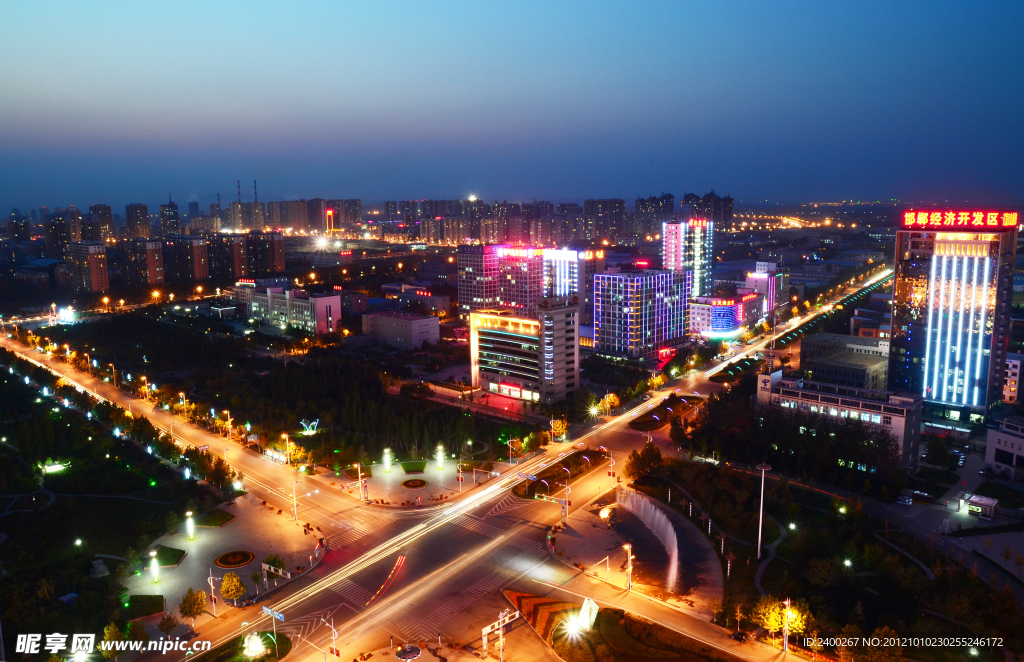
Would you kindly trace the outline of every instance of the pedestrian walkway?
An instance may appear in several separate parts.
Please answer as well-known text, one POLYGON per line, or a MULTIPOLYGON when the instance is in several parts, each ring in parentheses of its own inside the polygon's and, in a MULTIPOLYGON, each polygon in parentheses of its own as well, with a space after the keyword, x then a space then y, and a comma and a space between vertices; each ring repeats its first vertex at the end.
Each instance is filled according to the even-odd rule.
POLYGON ((772 543, 766 546, 767 554, 758 567, 754 579, 755 587, 761 595, 767 594, 762 586, 761 582, 763 574, 769 564, 776 556, 776 549, 787 536, 786 530, 779 522, 768 514, 767 519, 774 523, 780 532, 780 536, 772 543))

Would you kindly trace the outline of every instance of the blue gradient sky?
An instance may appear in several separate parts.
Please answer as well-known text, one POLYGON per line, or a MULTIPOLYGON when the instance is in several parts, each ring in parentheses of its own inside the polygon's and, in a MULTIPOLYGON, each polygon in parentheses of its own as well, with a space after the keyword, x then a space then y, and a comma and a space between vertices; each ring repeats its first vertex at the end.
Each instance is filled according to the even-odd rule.
POLYGON ((243 200, 252 200, 252 179, 259 179, 262 200, 302 197, 360 197, 368 201, 477 194, 486 199, 574 199, 715 189, 747 202, 761 200, 930 199, 1014 204, 1024 199, 1024 2, 716 2, 696 3, 408 2, 34 2, 0 3, 0 208, 68 205, 158 203, 171 191, 178 202, 235 199, 235 180, 242 179, 243 200))

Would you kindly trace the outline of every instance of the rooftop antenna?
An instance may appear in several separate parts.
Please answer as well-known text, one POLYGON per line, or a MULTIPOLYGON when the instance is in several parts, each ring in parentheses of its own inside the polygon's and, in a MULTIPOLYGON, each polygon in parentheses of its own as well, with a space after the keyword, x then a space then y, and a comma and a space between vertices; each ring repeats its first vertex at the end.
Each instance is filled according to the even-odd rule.
POLYGON ((217 201, 218 209, 220 209, 221 203, 220 194, 218 191, 217 196, 217 201))
POLYGON ((254 202, 258 202, 257 185, 257 183, 255 179, 254 181, 254 202))
POLYGON ((241 204, 240 182, 240 181, 241 180, 236 180, 237 184, 238 194, 238 202, 241 204))
POLYGON ((169 204, 173 204, 173 202, 172 197, 170 191, 168 194, 169 202, 169 204))

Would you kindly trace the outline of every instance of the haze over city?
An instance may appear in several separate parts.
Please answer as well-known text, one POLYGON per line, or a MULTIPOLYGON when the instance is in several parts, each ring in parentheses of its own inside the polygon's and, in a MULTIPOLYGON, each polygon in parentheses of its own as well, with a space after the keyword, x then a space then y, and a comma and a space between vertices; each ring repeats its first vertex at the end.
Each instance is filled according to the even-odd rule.
POLYGON ((157 203, 171 190, 178 202, 234 197, 233 182, 259 180, 267 199, 351 196, 371 200, 478 195, 484 199, 567 200, 715 188, 742 201, 881 200, 964 200, 1009 204, 1021 199, 1024 143, 1022 107, 1024 58, 1017 44, 1024 16, 1020 3, 675 3, 373 3, 363 6, 346 3, 100 3, 5 3, 0 17, 0 207, 157 203))

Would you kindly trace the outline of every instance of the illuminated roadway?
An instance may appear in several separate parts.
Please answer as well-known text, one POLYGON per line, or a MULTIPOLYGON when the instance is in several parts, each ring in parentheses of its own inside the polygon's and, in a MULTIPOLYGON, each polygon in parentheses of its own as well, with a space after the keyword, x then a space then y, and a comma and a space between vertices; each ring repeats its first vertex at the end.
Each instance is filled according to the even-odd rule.
MULTIPOLYGON (((317 568, 268 596, 267 603, 287 617, 282 629, 293 636, 295 660, 320 660, 334 635, 321 618, 333 621, 344 660, 357 653, 388 645, 389 635, 398 642, 436 639, 436 629, 448 641, 479 643, 479 627, 495 620, 502 601, 498 590, 507 586, 537 593, 568 591, 562 598, 574 600, 572 590, 627 606, 630 598, 588 578, 577 576, 547 555, 543 541, 548 526, 558 522, 557 507, 549 503, 519 500, 509 490, 521 480, 516 473, 535 474, 560 461, 560 457, 580 444, 593 448, 603 445, 615 452, 616 471, 621 471, 626 451, 641 447, 646 437, 625 427, 629 420, 677 389, 705 394, 715 388, 709 379, 731 361, 765 350, 771 338, 763 339, 716 365, 670 382, 644 402, 565 443, 548 445, 546 453, 442 506, 412 512, 364 505, 346 494, 326 489, 320 479, 307 477, 210 432, 181 422, 179 418, 62 362, 3 337, 1 344, 20 356, 61 375, 90 393, 148 417, 155 426, 192 445, 207 445, 245 475, 246 489, 284 508, 290 507, 292 483, 297 479, 322 490, 299 500, 300 519, 321 527, 329 540, 354 527, 359 536, 331 549, 317 568), (553 588, 570 583, 576 588, 553 588)), ((215 645, 238 635, 240 627, 270 629, 271 623, 258 606, 223 611, 218 618, 201 626, 200 638, 213 640, 215 645)), ((670 612, 647 614, 717 646, 733 646, 696 619, 670 612)), ((607 485, 606 463, 571 487, 575 511, 607 485)), ((544 646, 533 647, 534 637, 522 636, 518 645, 531 648, 521 659, 539 659, 551 655, 544 646)), ((842 293, 817 311, 799 318, 791 327, 827 313, 842 293)), ((729 650, 751 660, 770 659, 756 649, 729 650)), ((891 274, 888 270, 859 286, 858 290, 872 285, 891 274)), ((602 454, 590 453, 593 461, 601 462, 602 454)), ((645 609, 644 603, 629 608, 645 609)))

